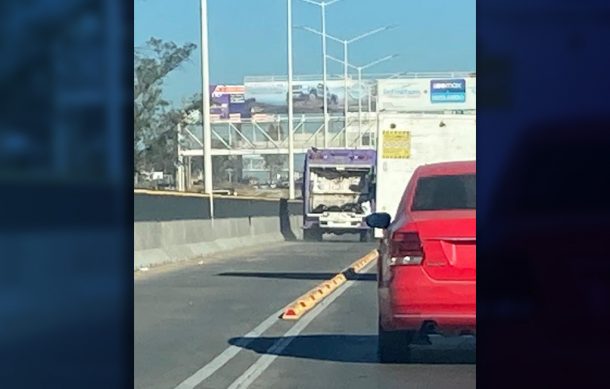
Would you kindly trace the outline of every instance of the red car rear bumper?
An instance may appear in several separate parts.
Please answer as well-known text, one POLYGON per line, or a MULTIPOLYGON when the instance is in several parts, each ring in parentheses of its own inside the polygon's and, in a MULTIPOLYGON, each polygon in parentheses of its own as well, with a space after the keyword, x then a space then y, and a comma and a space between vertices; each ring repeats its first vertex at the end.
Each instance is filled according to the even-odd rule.
POLYGON ((429 277, 422 266, 401 266, 392 269, 393 274, 388 287, 379 288, 381 325, 387 330, 420 330, 425 323, 434 324, 435 330, 447 334, 459 333, 465 331, 476 333, 476 281, 453 281, 435 280, 429 277))

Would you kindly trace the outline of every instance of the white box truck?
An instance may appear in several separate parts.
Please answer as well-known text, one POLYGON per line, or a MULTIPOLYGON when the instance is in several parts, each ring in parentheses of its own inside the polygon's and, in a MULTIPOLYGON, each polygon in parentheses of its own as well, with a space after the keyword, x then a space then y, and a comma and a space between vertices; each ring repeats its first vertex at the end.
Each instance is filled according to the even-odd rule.
MULTIPOLYGON (((476 160, 476 114, 424 114, 402 113, 378 113, 378 140, 376 191, 376 211, 389 213, 394 219, 400 199, 413 172, 418 166, 433 163, 452 161, 476 160)), ((383 238, 382 230, 375 229, 375 238, 383 238)))

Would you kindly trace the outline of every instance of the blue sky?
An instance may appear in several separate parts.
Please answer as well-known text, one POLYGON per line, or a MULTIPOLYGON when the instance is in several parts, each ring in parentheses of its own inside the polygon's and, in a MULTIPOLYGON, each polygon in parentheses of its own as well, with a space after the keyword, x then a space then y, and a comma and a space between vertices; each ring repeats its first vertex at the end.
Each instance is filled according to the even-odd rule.
MULTIPOLYGON (((349 38, 378 27, 396 24, 396 29, 379 33, 350 45, 350 62, 355 65, 362 65, 390 54, 398 54, 398 57, 369 69, 370 73, 388 73, 412 71, 476 70, 476 0, 343 0, 327 7, 327 33, 342 38, 349 38)), ((286 75, 286 0, 208 0, 210 75, 213 84, 241 84, 245 75, 286 75)), ((199 46, 199 0, 135 0, 134 43, 137 48, 152 36, 180 43, 193 42, 199 46)), ((200 91, 200 53, 198 49, 188 62, 168 76, 164 84, 164 96, 175 104, 200 91)), ((293 34, 294 74, 322 74, 321 38, 314 34, 296 29, 293 34)), ((320 29, 320 8, 297 0, 293 0, 293 25, 304 25, 320 29)), ((342 59, 342 45, 328 40, 328 53, 342 59)), ((329 73, 342 74, 342 66, 328 60, 329 73)))

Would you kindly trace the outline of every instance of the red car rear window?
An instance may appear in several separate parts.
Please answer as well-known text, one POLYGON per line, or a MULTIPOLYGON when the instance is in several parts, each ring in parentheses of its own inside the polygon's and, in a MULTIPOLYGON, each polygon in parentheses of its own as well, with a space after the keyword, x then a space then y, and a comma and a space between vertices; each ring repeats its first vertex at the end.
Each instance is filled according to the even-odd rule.
POLYGON ((417 182, 411 211, 456 210, 476 210, 476 174, 465 174, 463 175, 444 175, 424 177, 420 177, 417 182))

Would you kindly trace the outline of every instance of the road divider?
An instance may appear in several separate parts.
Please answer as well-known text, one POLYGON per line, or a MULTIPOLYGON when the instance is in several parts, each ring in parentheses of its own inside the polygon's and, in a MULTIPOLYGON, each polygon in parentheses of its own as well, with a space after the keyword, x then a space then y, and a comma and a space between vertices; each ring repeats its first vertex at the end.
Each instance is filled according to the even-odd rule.
POLYGON ((289 304, 283 311, 281 318, 285 320, 297 320, 308 311, 348 280, 348 274, 357 273, 379 256, 377 250, 373 250, 353 263, 347 268, 330 279, 321 283, 289 304))
POLYGON ((374 260, 377 259, 378 255, 378 250, 374 250, 369 253, 355 262, 350 266, 355 272, 358 272, 363 268, 369 263, 374 260))

